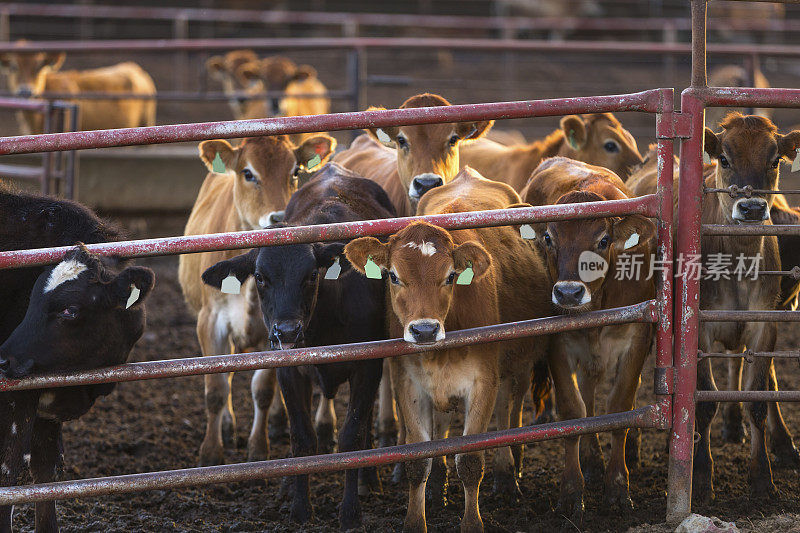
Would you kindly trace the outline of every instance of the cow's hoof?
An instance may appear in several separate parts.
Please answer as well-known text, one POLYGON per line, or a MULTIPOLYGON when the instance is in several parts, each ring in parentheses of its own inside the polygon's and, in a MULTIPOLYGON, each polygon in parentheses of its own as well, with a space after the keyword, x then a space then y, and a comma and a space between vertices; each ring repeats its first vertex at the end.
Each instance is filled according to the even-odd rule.
POLYGON ((317 448, 318 454, 326 454, 333 453, 335 448, 335 439, 336 435, 335 428, 330 424, 321 424, 315 428, 317 436, 317 448))
POLYGON ((634 511, 634 506, 627 490, 616 487, 610 491, 607 490, 604 496, 601 508, 602 511, 609 514, 613 513, 624 514, 630 513, 634 511))
POLYGON ((406 482, 406 472, 404 463, 398 463, 394 465, 394 466, 391 478, 391 483, 395 485, 399 485, 406 482))
POLYGON ((226 410, 223 414, 221 427, 223 446, 226 448, 236 448, 239 444, 237 437, 235 416, 233 416, 226 410))
POLYGON ((746 435, 746 430, 744 424, 741 419, 737 420, 723 420, 721 431, 722 440, 727 443, 741 444, 745 441, 746 435))
POLYGON ((476 517, 468 520, 462 520, 460 527, 460 533, 484 533, 484 525, 482 520, 480 516, 476 517))
POLYGON ((304 524, 311 520, 313 516, 313 509, 309 501, 294 501, 291 507, 290 518, 293 522, 300 524, 304 524))
POLYGON ((500 471, 496 471, 493 478, 493 490, 494 494, 505 501, 516 502, 520 500, 522 496, 522 494, 518 484, 516 476, 512 473, 500 471))
POLYGON ((199 466, 212 466, 224 464, 224 451, 222 443, 209 444, 204 441, 200 447, 199 456, 199 466))
POLYGON ((361 529, 362 523, 361 517, 362 515, 360 505, 356 499, 355 504, 347 506, 341 505, 339 507, 339 518, 340 530, 343 532, 352 531, 361 529))
POLYGON ((359 469, 358 490, 359 496, 364 497, 370 494, 382 494, 382 486, 380 478, 376 467, 370 467, 359 469))
POLYGON ((267 460, 269 456, 269 442, 264 435, 254 438, 249 438, 247 446, 247 452, 248 462, 263 461, 267 460))
POLYGON ((562 494, 559 499, 558 512, 570 521, 572 525, 578 528, 582 528, 584 509, 583 493, 572 493, 570 494, 562 494))
POLYGON ((378 447, 388 447, 397 445, 397 433, 394 431, 385 431, 378 434, 378 447))
POLYGON ((602 456, 588 454, 588 455, 581 457, 581 468, 584 478, 585 485, 599 485, 604 479, 605 473, 605 469, 602 456))
POLYGON ((788 441, 781 443, 773 443, 771 451, 774 457, 772 464, 772 469, 795 469, 800 468, 800 454, 792 441, 788 441))

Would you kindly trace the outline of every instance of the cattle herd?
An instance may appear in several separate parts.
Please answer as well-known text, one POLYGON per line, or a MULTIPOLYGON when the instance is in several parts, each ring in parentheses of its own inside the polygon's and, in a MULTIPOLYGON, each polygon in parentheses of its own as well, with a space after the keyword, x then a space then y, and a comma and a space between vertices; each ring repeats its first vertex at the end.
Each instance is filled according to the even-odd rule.
MULTIPOLYGON (((454 330, 625 306, 652 299, 655 295, 656 225, 651 219, 636 215, 450 231, 419 221, 386 238, 365 237, 339 242, 274 246, 244 251, 214 251, 180 256, 179 281, 188 306, 196 317, 197 335, 203 355, 330 345, 398 338, 417 345, 435 344, 454 330), (641 276, 626 278, 620 271, 624 255, 642 256, 641 276), (606 269, 588 277, 582 269, 586 252, 606 269)), ((316 225, 388 218, 625 199, 656 192, 657 171, 654 146, 642 158, 634 138, 611 113, 563 116, 558 129, 534 143, 504 144, 491 139, 492 121, 371 128, 342 150, 327 133, 247 138, 235 146, 222 139, 199 144, 199 156, 209 170, 186 225, 185 235, 316 225)), ((462 409, 464 435, 522 426, 523 403, 530 390, 541 416, 571 419, 599 414, 594 401, 604 377, 611 383, 605 412, 633 410, 644 363, 653 346, 655 326, 638 322, 376 360, 257 370, 250 382, 255 416, 247 447, 250 461, 268 459, 270 439, 289 429, 292 456, 373 448, 373 411, 377 399, 377 444, 412 443, 448 437, 453 413, 462 409), (346 418, 339 429, 332 401, 345 381, 349 386, 346 418), (314 389, 322 394, 312 418, 314 389)), ((77 203, 21 193, 6 187, 0 190, 0 251, 76 244, 58 265, 0 271, 0 371, 6 379, 124 363, 145 328, 144 303, 155 284, 153 272, 120 259, 95 257, 82 244, 121 240, 122 232, 77 203)), ((702 223, 727 224, 797 223, 800 215, 782 196, 757 192, 778 187, 780 161, 793 160, 800 146, 800 130, 781 135, 768 118, 733 112, 705 133, 705 184, 711 188, 751 187, 755 194, 705 194, 702 223)), ((3 393, 0 486, 16 485, 26 465, 37 483, 54 481, 61 458, 61 424, 85 414, 113 384, 3 393)), ((260 59, 250 51, 236 51, 209 59, 207 71, 222 82, 236 118, 327 113, 330 103, 314 69, 279 57, 260 59), (241 92, 268 94, 264 100, 236 99, 241 92), (291 99, 292 94, 320 94, 316 99, 291 99)), ((566 438, 559 501, 563 514, 579 525, 584 511, 584 479, 596 479, 604 485, 603 507, 620 513, 632 508, 628 467, 639 461, 639 435, 625 429, 613 431, 607 463, 596 435, 566 438)), ((125 91, 151 94, 155 89, 146 73, 132 62, 92 71, 57 72, 63 53, 0 56, 15 90, 30 92, 107 89, 115 83, 125 91)), ((749 403, 751 489, 755 495, 774 494, 770 452, 782 463, 800 465, 800 458, 777 404, 749 403)), ((703 277, 700 298, 704 309, 761 310, 795 306, 798 282, 764 276, 746 281, 703 277)), ((197 456, 200 465, 220 465, 237 427, 229 374, 205 375, 206 431, 197 456)), ((396 467, 392 478, 409 486, 405 531, 426 531, 426 503, 444 500, 448 469, 444 458, 411 460, 396 467)), ((702 237, 702 254, 760 255, 764 270, 788 269, 800 262, 794 237, 702 237)), ((706 352, 773 351, 777 332, 775 323, 703 323, 699 348, 706 352)), ((455 471, 465 490, 461 531, 483 531, 478 492, 484 473, 484 452, 456 454, 455 471)), ((710 426, 717 404, 698 404, 694 496, 705 501, 714 497, 710 426)), ((81 116, 107 119, 81 122, 82 129, 153 124, 154 101, 119 101, 111 111, 93 110, 91 101, 82 102, 81 116)), ((377 470, 347 470, 338 521, 344 531, 361 525, 359 497, 381 488, 377 470)), ((493 453, 493 491, 518 498, 523 446, 512 446, 493 453)), ((757 358, 740 379, 741 363, 729 365, 728 384, 750 390, 777 390, 777 377, 770 359, 757 358)), ((307 474, 284 480, 292 498, 290 520, 302 524, 314 515, 307 474)), ((745 437, 741 404, 731 403, 724 412, 724 439, 739 443, 745 437)), ((36 531, 58 530, 53 502, 36 504, 36 531)), ((419 94, 406 99, 401 109, 451 105, 439 94, 419 94)), ((698 387, 716 388, 708 358, 698 366, 698 387)), ((0 531, 11 530, 12 508, 0 508, 0 531)), ((27 121, 30 132, 42 129, 27 121)))

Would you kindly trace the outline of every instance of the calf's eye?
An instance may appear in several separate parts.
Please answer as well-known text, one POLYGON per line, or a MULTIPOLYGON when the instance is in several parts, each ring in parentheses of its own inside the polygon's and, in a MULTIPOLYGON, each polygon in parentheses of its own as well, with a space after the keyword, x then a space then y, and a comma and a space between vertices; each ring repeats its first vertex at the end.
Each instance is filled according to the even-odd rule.
POLYGON ((546 232, 543 234, 543 238, 545 242, 548 246, 551 246, 552 244, 552 240, 550 235, 548 235, 550 234, 546 232))
POLYGON ((400 284, 400 282, 398 278, 394 272, 390 271, 389 274, 390 280, 393 284, 398 285, 400 284))
POLYGON ((619 146, 616 142, 612 141, 606 141, 603 146, 604 150, 608 152, 609 153, 617 153, 621 150, 619 146))
POLYGON ((597 246, 599 250, 603 250, 607 248, 609 246, 610 242, 610 238, 607 234, 598 242, 598 246, 597 246))
POLYGON ((460 139, 461 138, 457 135, 453 135, 449 140, 449 145, 451 146, 455 146, 458 142, 460 139))
POLYGON ((242 175, 245 180, 245 181, 252 182, 256 182, 257 180, 254 174, 248 169, 244 169, 242 172, 242 175))
POLYGON ((67 320, 71 320, 76 318, 78 314, 78 310, 77 306, 69 306, 65 308, 60 312, 58 316, 63 319, 67 320))
POLYGON ((258 287, 264 287, 266 283, 266 281, 262 274, 258 273, 257 272, 254 276, 255 281, 258 287))
POLYGON ((447 285, 451 285, 454 281, 455 280, 456 272, 451 272, 446 280, 445 284, 447 285))
POLYGON ((720 155, 718 159, 719 163, 722 168, 729 168, 730 164, 728 160, 724 155, 720 155))

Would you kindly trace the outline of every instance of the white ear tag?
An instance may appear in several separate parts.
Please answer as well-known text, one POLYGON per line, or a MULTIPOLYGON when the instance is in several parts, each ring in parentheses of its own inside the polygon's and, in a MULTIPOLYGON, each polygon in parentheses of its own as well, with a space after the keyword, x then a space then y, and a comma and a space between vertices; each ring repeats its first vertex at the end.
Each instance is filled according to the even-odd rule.
POLYGON ((241 283, 233 274, 229 274, 222 282, 221 287, 221 292, 228 294, 240 294, 241 287, 241 283))
POLYGON ((523 239, 532 240, 536 238, 536 233, 532 226, 528 224, 523 224, 525 225, 520 226, 520 234, 523 239))
POLYGON ((131 287, 131 292, 129 297, 126 303, 126 309, 130 308, 134 304, 138 301, 141 292, 139 288, 132 284, 131 287))
POLYGON ((711 164, 712 162, 710 156, 705 152, 703 152, 703 163, 706 164, 711 164))
POLYGON ((638 233, 633 233, 626 241, 624 244, 624 248, 622 249, 626 250, 631 248, 635 246, 639 243, 640 237, 638 233))
POLYGON ((387 134, 381 129, 377 129, 376 131, 376 135, 379 141, 384 144, 392 142, 391 141, 391 139, 388 134, 387 134))
POLYGON ((791 171, 792 172, 797 172, 800 168, 800 148, 798 148, 796 152, 797 152, 792 164, 791 171))
POLYGON ((339 257, 337 256, 334 262, 327 270, 325 274, 324 279, 329 280, 337 280, 341 272, 341 266, 339 261, 339 257))

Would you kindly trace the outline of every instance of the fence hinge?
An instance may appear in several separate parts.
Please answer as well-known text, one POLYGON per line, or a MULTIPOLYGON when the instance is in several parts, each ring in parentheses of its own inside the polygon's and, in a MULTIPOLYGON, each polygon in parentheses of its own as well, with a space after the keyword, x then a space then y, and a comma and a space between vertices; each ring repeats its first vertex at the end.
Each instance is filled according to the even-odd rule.
POLYGON ((674 371, 673 367, 656 367, 654 373, 654 393, 657 395, 669 395, 673 394, 674 388, 674 371))
POLYGON ((659 139, 665 139, 688 138, 690 137, 692 115, 688 113, 684 113, 673 111, 673 112, 658 114, 656 128, 657 126, 656 137, 659 139))

